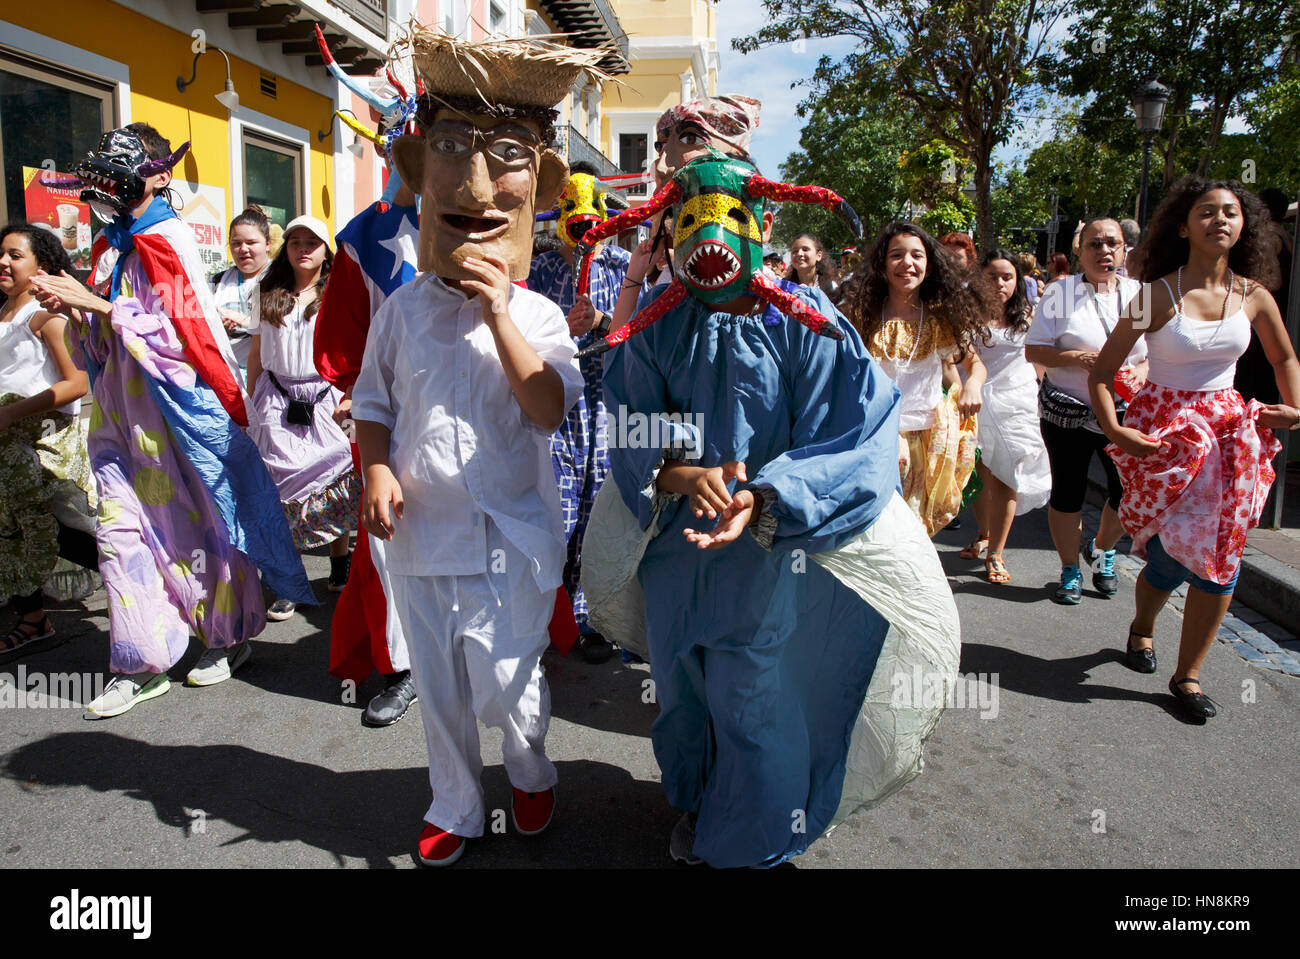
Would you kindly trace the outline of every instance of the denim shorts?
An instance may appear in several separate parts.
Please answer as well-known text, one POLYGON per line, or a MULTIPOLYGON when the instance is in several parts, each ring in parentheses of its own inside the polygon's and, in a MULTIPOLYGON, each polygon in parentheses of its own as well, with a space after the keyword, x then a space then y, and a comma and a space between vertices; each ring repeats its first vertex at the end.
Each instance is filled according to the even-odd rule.
POLYGON ((1240 565, 1228 584, 1219 584, 1202 578, 1193 574, 1164 550, 1158 535, 1152 537, 1146 545, 1147 561, 1142 574, 1150 586, 1161 592, 1171 592, 1184 582, 1189 580, 1192 587, 1211 595, 1228 595, 1233 593, 1240 569, 1240 565))

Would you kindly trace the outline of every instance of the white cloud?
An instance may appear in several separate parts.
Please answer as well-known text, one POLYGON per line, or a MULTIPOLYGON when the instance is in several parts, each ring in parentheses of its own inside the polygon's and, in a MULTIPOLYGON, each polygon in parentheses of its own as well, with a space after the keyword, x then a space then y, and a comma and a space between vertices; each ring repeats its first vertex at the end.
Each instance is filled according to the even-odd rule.
POLYGON ((722 0, 718 8, 718 47, 720 55, 719 93, 740 93, 758 98, 763 104, 759 127, 752 140, 751 147, 755 162, 765 175, 778 177, 780 164, 798 147, 803 122, 795 113, 795 106, 808 95, 803 87, 791 88, 791 84, 811 77, 821 56, 826 55, 840 59, 854 48, 852 39, 807 40, 797 52, 792 43, 766 47, 747 55, 732 50, 732 38, 750 35, 770 21, 759 0, 722 0))

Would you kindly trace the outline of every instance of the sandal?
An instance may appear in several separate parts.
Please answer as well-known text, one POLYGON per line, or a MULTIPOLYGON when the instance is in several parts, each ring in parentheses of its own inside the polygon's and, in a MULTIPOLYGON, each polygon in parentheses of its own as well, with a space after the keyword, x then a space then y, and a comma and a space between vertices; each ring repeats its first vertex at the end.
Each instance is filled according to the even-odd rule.
POLYGON ((6 663, 31 653, 58 645, 55 632, 47 615, 37 622, 20 619, 14 628, 0 642, 0 663, 6 663))
POLYGON ((1170 679, 1169 689, 1179 703, 1188 714, 1194 718, 1203 719, 1215 716, 1217 712, 1215 705, 1212 700, 1201 691, 1191 692, 1181 688, 1186 684, 1194 683, 1200 686, 1199 679, 1191 677, 1180 680, 1170 679))
POLYGON ((1137 634, 1130 626, 1126 647, 1125 663, 1127 667, 1140 673, 1150 674, 1157 671, 1157 662, 1153 646, 1144 648, 1136 648, 1132 646, 1132 638, 1142 638, 1154 641, 1154 637, 1137 634))
POLYGON ((968 560, 977 560, 982 558, 984 553, 988 546, 989 538, 988 534, 983 532, 978 532, 976 540, 966 547, 961 550, 959 554, 960 558, 968 560))
POLYGON ((1010 575, 1003 561, 1002 554, 990 552, 986 561, 986 573, 989 583, 1005 584, 1011 581, 1010 575))

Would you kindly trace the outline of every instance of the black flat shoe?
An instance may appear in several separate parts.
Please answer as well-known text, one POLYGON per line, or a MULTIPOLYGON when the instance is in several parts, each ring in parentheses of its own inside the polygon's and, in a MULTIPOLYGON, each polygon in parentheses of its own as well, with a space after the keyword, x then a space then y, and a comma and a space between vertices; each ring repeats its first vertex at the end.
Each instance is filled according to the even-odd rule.
POLYGON ((1196 683, 1199 687, 1199 680, 1194 678, 1187 678, 1182 680, 1171 679, 1169 686, 1171 692, 1186 712, 1191 716, 1200 719, 1209 718, 1217 715, 1217 710, 1212 700, 1201 692, 1190 692, 1182 688, 1185 684, 1196 683))
POLYGON ((1137 649, 1131 646, 1131 642, 1134 637, 1151 639, 1153 641, 1154 637, 1141 636, 1130 629, 1127 643, 1125 663, 1127 667, 1139 673, 1149 674, 1157 672, 1157 662, 1155 653, 1153 648, 1137 649))
POLYGON ((371 700, 363 714, 362 721, 366 726, 381 727, 395 724, 405 715, 409 708, 417 699, 416 687, 409 671, 398 676, 389 686, 371 700))
POLYGON ((585 661, 591 664, 601 664, 606 662, 613 656, 614 646, 599 633, 588 633, 580 636, 580 645, 582 654, 585 661))

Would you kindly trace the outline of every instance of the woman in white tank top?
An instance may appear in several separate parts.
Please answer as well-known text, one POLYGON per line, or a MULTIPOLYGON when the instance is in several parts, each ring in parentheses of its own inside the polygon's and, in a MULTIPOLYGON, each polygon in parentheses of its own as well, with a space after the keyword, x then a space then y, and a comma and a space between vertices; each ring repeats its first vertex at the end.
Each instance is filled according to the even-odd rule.
POLYGON ((20 619, 12 631, 0 639, 0 664, 58 643, 44 608, 43 587, 61 556, 89 569, 98 568, 98 553, 94 538, 93 485, 84 430, 78 416, 80 399, 88 390, 87 375, 76 368, 65 343, 65 318, 43 310, 35 299, 31 278, 42 270, 53 275, 73 268, 56 236, 34 225, 13 224, 0 231, 0 395, 0 600, 10 600, 20 619))
POLYGON ((1136 613, 1127 640, 1126 663, 1138 672, 1155 673, 1154 622, 1173 589, 1190 578, 1178 660, 1169 688, 1188 715, 1202 719, 1215 715, 1216 707, 1200 688, 1198 674, 1231 600, 1248 531, 1256 525, 1275 475, 1271 461, 1281 447, 1271 429, 1300 427, 1300 369, 1278 309, 1266 287, 1273 264, 1265 254, 1263 237, 1269 218, 1258 198, 1234 181, 1212 181, 1190 176, 1177 183, 1156 212, 1140 252, 1145 285, 1107 341, 1092 370, 1089 385, 1098 422, 1112 443, 1108 450, 1124 482, 1120 520, 1133 537, 1134 553, 1147 561, 1135 591, 1136 613), (1284 404, 1245 403, 1232 385, 1236 362, 1249 343, 1253 326, 1274 369, 1284 404), (1130 403, 1123 427, 1118 424, 1109 386, 1124 356, 1143 335, 1149 354, 1149 383, 1130 403))

